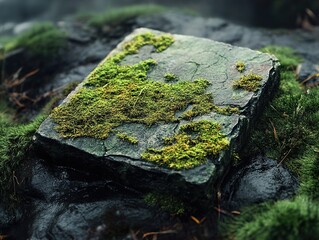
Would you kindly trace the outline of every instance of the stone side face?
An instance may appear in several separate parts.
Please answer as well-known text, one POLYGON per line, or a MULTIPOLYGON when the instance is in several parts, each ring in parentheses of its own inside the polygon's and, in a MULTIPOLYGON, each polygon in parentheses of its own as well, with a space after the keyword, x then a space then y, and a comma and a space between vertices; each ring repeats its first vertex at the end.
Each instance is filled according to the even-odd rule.
MULTIPOLYGON (((190 121, 198 121, 205 120, 217 122, 222 126, 221 131, 229 139, 229 146, 217 156, 208 158, 207 162, 203 164, 190 169, 173 169, 147 161, 141 159, 141 155, 149 148, 158 148, 163 147, 163 138, 176 134, 182 125, 189 121, 183 120, 172 123, 160 123, 149 126, 138 123, 126 123, 116 128, 119 131, 134 135, 138 140, 138 144, 132 144, 119 139, 114 133, 105 139, 100 139, 84 137, 72 138, 63 138, 56 130, 56 123, 50 116, 42 123, 35 136, 35 140, 39 147, 48 154, 54 163, 101 173, 107 177, 146 192, 157 191, 177 195, 187 200, 207 204, 212 198, 212 192, 214 184, 230 165, 231 155, 242 147, 250 128, 278 85, 278 61, 272 56, 245 48, 236 47, 226 44, 196 37, 177 35, 173 35, 175 42, 163 52, 155 52, 153 47, 148 45, 141 48, 137 54, 128 55, 121 61, 120 65, 131 65, 147 59, 153 59, 158 63, 148 73, 148 78, 164 83, 166 73, 172 74, 182 81, 193 81, 197 79, 207 79, 210 84, 205 91, 212 94, 215 104, 219 107, 238 107, 238 112, 228 115, 212 112, 195 117, 190 121), (262 77, 259 89, 254 92, 234 88, 233 82, 243 76, 252 73, 262 77), (238 71, 235 64, 240 61, 246 64, 244 72, 238 71)), ((124 45, 138 35, 149 31, 159 36, 164 33, 148 29, 138 29, 121 42, 101 64, 109 58, 122 51, 124 45)), ((73 95, 84 87, 85 81, 70 94, 62 104, 68 104, 73 95)), ((189 109, 183 109, 184 113, 189 109)))

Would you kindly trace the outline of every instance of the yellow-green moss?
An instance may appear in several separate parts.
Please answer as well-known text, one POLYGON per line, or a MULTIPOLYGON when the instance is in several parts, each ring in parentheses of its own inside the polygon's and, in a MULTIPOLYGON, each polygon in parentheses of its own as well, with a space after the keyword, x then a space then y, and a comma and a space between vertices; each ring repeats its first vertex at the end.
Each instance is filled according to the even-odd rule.
POLYGON ((146 152, 141 155, 142 159, 172 168, 177 169, 189 169, 206 162, 208 158, 218 155, 220 151, 224 150, 229 146, 229 142, 225 135, 221 133, 221 126, 217 123, 205 120, 200 121, 192 121, 182 126, 177 134, 171 137, 163 139, 166 146, 160 149, 149 148, 146 152))
POLYGON ((245 68, 245 63, 241 61, 237 61, 239 62, 236 62, 236 67, 237 71, 241 73, 244 72, 245 68))
POLYGON ((242 76, 240 79, 234 81, 233 83, 233 87, 237 89, 237 88, 241 88, 251 92, 254 92, 258 90, 261 86, 261 84, 262 76, 256 74, 250 73, 250 74, 242 76))
POLYGON ((165 81, 167 82, 171 82, 178 81, 179 80, 178 76, 177 76, 174 74, 170 73, 166 73, 164 76, 165 81))
POLYGON ((138 139, 125 133, 117 133, 116 136, 122 140, 134 145, 137 144, 138 144, 139 140, 138 142, 138 139))

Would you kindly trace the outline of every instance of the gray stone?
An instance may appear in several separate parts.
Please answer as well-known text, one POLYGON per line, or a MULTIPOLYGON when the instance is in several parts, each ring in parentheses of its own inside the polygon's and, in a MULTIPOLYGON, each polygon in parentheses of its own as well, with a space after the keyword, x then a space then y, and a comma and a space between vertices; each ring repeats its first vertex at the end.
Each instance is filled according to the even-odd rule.
MULTIPOLYGON (((196 118, 193 120, 209 120, 219 122, 222 126, 222 132, 228 137, 230 144, 229 148, 213 159, 208 159, 207 163, 188 170, 174 170, 141 160, 140 154, 150 147, 161 147, 163 138, 174 134, 185 121, 178 123, 159 124, 151 126, 147 126, 140 124, 125 124, 118 128, 139 137, 139 145, 133 145, 126 143, 111 135, 107 139, 103 140, 84 137, 72 139, 64 139, 55 130, 56 123, 49 117, 45 120, 36 133, 35 140, 51 157, 54 162, 89 171, 100 171, 120 182, 145 191, 161 191, 179 195, 186 199, 207 202, 211 197, 212 187, 217 178, 228 168, 232 153, 240 149, 249 129, 267 101, 278 83, 277 61, 273 56, 245 48, 236 47, 226 44, 206 39, 179 35, 173 35, 175 43, 162 53, 155 53, 152 47, 145 46, 136 54, 125 57, 121 64, 133 64, 145 59, 154 58, 158 63, 149 73, 149 78, 159 81, 163 81, 164 74, 168 72, 177 75, 181 80, 190 81, 200 78, 206 78, 211 84, 206 90, 213 95, 215 104, 221 107, 230 106, 239 108, 239 114, 233 114, 229 116, 211 113, 196 118), (249 92, 245 90, 233 90, 233 80, 239 79, 244 73, 239 73, 235 66, 237 61, 243 61, 246 65, 245 74, 252 73, 262 76, 262 87, 256 92, 249 92)), ((163 34, 160 32, 148 29, 139 29, 125 38, 108 57, 113 55, 122 50, 123 44, 129 41, 135 36, 142 33, 151 31, 156 34, 163 34)), ((83 83, 61 103, 66 105, 71 96, 82 87, 83 83)))
POLYGON ((238 209, 242 207, 267 201, 291 198, 297 190, 298 184, 296 177, 281 165, 278 165, 277 161, 260 156, 258 156, 250 160, 250 163, 244 166, 237 168, 233 171, 234 173, 230 178, 225 185, 224 190, 225 198, 224 196, 223 202, 227 202, 232 209, 238 209))

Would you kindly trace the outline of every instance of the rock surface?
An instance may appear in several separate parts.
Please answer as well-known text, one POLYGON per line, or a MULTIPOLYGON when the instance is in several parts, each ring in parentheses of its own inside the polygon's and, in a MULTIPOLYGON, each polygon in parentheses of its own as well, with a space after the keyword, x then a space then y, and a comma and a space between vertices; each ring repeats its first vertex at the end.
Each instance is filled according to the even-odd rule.
MULTIPOLYGON (((152 47, 145 46, 136 54, 126 56, 120 64, 134 64, 146 59, 155 59, 158 64, 148 73, 148 77, 157 81, 163 81, 165 73, 173 73, 180 79, 191 81, 201 78, 207 79, 211 84, 206 90, 213 95, 215 105, 222 107, 230 106, 239 108, 239 113, 228 116, 218 114, 213 112, 193 119, 197 121, 208 120, 220 123, 222 127, 222 131, 229 139, 230 147, 213 159, 208 159, 207 163, 188 170, 177 170, 171 169, 141 160, 140 155, 148 148, 162 146, 162 138, 174 135, 183 123, 171 123, 148 126, 140 124, 126 124, 117 128, 138 136, 139 144, 135 145, 124 143, 115 136, 111 136, 104 140, 84 137, 64 139, 55 129, 56 123, 49 117, 40 127, 36 135, 36 141, 56 163, 90 171, 103 171, 122 183, 147 191, 156 191, 173 193, 193 201, 210 199, 212 186, 215 181, 229 165, 232 152, 236 151, 240 148, 249 128, 278 83, 277 61, 270 55, 244 48, 234 47, 230 45, 209 40, 189 36, 173 35, 175 43, 162 53, 155 53, 152 47), (254 92, 243 90, 234 90, 232 82, 245 74, 252 73, 262 76, 261 87, 258 91, 254 92), (237 61, 243 61, 246 65, 245 73, 240 73, 236 68, 237 61)), ((131 41, 133 37, 150 31, 157 35, 163 34, 163 33, 146 29, 138 29, 124 40, 108 57, 112 56, 121 50, 125 43, 131 41)), ((73 92, 62 104, 66 104, 75 92, 73 92)), ((83 87, 82 85, 76 91, 83 87)))
POLYGON ((230 208, 235 209, 239 209, 242 207, 273 200, 286 199, 292 197, 297 189, 298 183, 295 176, 294 176, 285 168, 277 163, 277 161, 262 156, 258 156, 250 160, 249 164, 240 167, 233 170, 233 173, 224 188, 224 197, 223 202, 227 202, 230 208))

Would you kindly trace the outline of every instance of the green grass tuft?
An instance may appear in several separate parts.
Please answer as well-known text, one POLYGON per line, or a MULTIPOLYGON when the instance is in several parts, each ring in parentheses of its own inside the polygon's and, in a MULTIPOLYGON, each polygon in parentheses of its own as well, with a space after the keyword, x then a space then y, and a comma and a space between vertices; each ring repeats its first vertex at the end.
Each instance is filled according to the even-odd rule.
POLYGON ((317 239, 319 236, 319 204, 310 200, 304 196, 300 196, 292 200, 285 200, 274 203, 267 203, 244 209, 243 210, 241 216, 234 218, 229 224, 225 225, 223 230, 227 233, 226 239, 234 239, 239 240, 256 239, 261 240, 282 239, 292 240, 305 239, 317 239))

